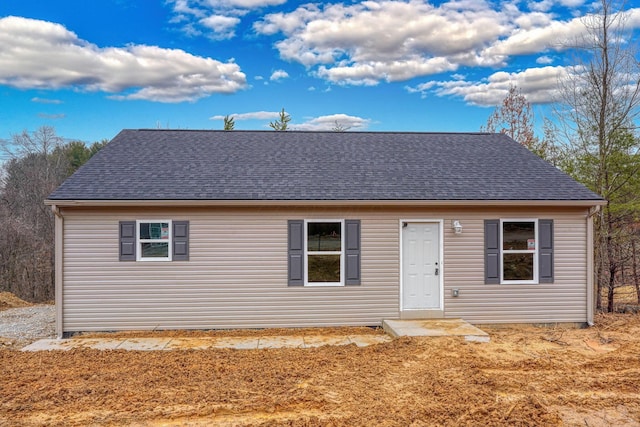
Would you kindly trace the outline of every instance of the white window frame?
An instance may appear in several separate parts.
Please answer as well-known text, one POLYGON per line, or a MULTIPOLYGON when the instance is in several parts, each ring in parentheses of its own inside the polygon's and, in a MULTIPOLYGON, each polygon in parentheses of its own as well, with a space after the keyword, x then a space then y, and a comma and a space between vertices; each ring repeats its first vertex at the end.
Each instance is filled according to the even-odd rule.
POLYGON ((304 219, 304 286, 308 286, 312 287, 319 286, 344 286, 345 265, 345 236, 344 219, 316 219, 308 220, 304 219), (341 251, 308 251, 308 223, 339 223, 341 228, 341 251), (309 282, 308 277, 308 259, 309 255, 340 255, 340 282, 309 282))
POLYGON ((148 220, 136 220, 136 257, 137 261, 172 261, 173 245, 172 247, 173 231, 172 220, 160 219, 154 219, 148 220), (140 225, 144 223, 168 223, 169 228, 168 233, 168 239, 140 239, 140 225), (168 257, 142 257, 142 243, 168 243, 168 257))
POLYGON ((499 238, 500 244, 500 284, 539 284, 539 279, 538 275, 539 269, 538 265, 539 259, 539 238, 538 234, 539 230, 538 223, 538 219, 526 218, 517 218, 513 219, 501 219, 500 222, 499 238), (513 222, 530 223, 534 223, 534 229, 535 249, 533 250, 528 249, 518 250, 506 250, 503 248, 504 240, 503 235, 504 231, 503 227, 505 222, 508 223, 513 222), (517 254, 519 253, 525 253, 529 254, 533 253, 533 280, 504 280, 504 254, 517 254))

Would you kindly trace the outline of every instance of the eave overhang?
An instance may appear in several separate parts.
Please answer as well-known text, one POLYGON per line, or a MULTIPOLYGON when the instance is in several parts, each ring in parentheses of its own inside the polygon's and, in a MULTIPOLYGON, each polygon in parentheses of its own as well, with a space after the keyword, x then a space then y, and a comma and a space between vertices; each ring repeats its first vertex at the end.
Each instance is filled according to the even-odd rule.
POLYGON ((172 199, 166 200, 64 200, 46 199, 44 204, 59 207, 188 207, 232 207, 287 206, 385 206, 412 207, 442 207, 497 206, 513 207, 517 206, 580 207, 604 206, 607 202, 601 199, 591 200, 178 200, 172 199))

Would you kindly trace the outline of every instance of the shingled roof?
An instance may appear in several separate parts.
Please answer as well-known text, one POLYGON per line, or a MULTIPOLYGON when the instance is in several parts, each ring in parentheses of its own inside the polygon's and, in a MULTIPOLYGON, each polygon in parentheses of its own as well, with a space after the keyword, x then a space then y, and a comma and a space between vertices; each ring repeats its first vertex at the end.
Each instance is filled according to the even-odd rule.
POLYGON ((602 201, 600 197, 505 135, 482 133, 428 133, 252 131, 130 130, 123 130, 105 147, 49 196, 50 200, 279 200, 287 201, 336 200, 382 201, 386 200, 477 201, 602 201))

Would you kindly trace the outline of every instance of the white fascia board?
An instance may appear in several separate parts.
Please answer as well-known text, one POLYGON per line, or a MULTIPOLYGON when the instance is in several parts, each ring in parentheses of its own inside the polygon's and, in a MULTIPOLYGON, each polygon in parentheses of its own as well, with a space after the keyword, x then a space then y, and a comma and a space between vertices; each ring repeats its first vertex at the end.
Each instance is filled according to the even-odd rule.
POLYGON ((120 207, 143 206, 179 207, 218 206, 346 206, 416 206, 421 207, 436 206, 440 207, 475 206, 516 207, 520 206, 539 207, 590 207, 607 205, 605 200, 53 200, 47 199, 44 204, 62 207, 120 207))

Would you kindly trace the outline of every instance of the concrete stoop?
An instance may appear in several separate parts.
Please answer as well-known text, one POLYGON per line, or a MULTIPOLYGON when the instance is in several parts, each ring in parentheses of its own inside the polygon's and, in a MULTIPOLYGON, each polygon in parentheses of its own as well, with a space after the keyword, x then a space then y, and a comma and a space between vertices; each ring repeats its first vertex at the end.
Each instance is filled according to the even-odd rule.
POLYGON ((490 338, 489 334, 461 319, 421 319, 417 320, 383 320, 383 327, 384 331, 393 337, 410 336, 417 337, 463 336, 466 341, 479 342, 489 342, 490 338))

